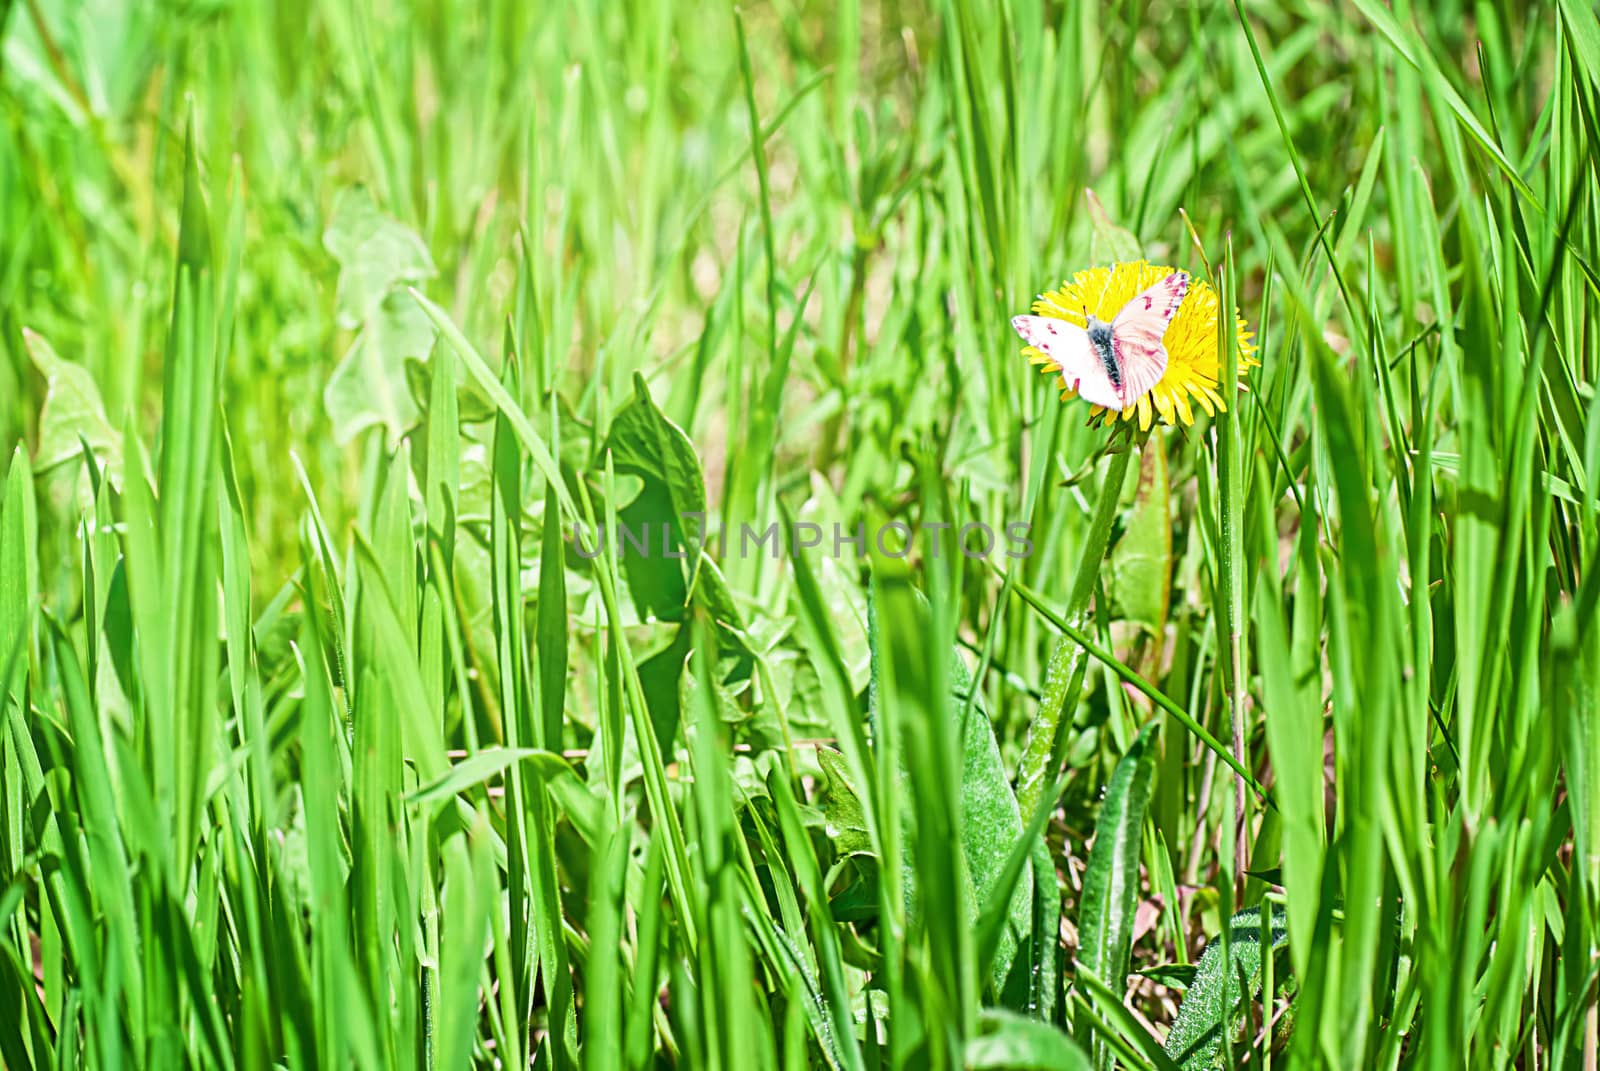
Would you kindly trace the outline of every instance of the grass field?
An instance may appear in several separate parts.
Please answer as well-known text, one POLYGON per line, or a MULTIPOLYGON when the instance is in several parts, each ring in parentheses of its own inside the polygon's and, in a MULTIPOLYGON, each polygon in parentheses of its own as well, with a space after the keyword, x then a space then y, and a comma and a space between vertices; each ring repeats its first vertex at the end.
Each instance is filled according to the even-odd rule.
POLYGON ((0 0, 0 1065, 6 1067, 1089 1068, 1595 1068, 1600 967, 1600 317, 1600 18, 1585 0, 1172 0, 716 4, 0 0), (1197 280, 1166 341, 1194 390, 1156 392, 1129 421, 1097 416, 1031 367, 1008 320, 1053 289, 1103 315, 1141 259, 1197 280))

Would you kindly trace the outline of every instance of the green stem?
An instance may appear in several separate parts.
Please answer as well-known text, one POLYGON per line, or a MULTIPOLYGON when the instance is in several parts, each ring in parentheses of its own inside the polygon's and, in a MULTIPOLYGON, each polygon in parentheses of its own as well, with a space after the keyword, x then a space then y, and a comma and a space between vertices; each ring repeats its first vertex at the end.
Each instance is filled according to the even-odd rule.
MULTIPOLYGON (((1050 777, 1062 715, 1069 699, 1080 691, 1090 653, 1074 637, 1063 635, 1057 642, 1048 664, 1040 711, 1031 727, 1018 774, 1018 801, 1022 815, 1031 814, 1050 777)), ((1062 618, 1076 630, 1087 633, 1090 620, 1089 603, 1106 552, 1110 531, 1134 447, 1130 442, 1123 450, 1112 453, 1062 618)))
MULTIPOLYGON (((1117 658, 1112 652, 1097 645, 1087 633, 1067 624, 1046 604, 1041 596, 1023 583, 1011 580, 1005 571, 990 565, 1003 582, 1011 584, 1011 589, 1048 622, 1066 636, 1082 646, 1085 652, 1112 672, 1122 681, 1149 699, 1153 705, 1175 720, 1237 774, 1267 807, 1276 811, 1277 807, 1269 793, 1247 769, 1235 759, 1227 747, 1171 698, 1117 658)), ((1057 795, 1063 786, 1056 786, 1057 795)))

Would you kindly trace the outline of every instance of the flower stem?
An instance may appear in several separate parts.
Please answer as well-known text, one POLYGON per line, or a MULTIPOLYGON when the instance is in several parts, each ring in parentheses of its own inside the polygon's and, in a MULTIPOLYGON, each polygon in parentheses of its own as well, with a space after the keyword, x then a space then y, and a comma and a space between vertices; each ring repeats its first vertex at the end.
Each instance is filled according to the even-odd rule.
MULTIPOLYGON (((1050 780, 1061 719, 1069 698, 1080 692, 1089 658, 1086 648, 1065 634, 1056 643, 1048 663, 1040 710, 1030 729, 1019 771, 1017 796, 1022 815, 1031 815, 1043 790, 1050 780)), ((1090 621, 1089 604, 1104 556, 1134 447, 1131 442, 1122 450, 1112 453, 1062 618, 1080 632, 1087 632, 1090 621)))

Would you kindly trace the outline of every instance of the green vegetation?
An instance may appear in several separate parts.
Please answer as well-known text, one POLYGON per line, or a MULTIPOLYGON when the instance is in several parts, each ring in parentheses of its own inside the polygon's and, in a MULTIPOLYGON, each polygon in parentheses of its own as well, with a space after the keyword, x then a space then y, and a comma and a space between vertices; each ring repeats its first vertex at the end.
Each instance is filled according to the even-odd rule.
POLYGON ((717 5, 371 1, 0 2, 0 1066, 1088 1069, 1595 1067, 1600 956, 1600 356, 1600 24, 1592 4, 1290 0, 717 5), (1031 369, 1007 320, 1080 268, 1142 258, 1189 269, 1246 318, 1260 363, 1192 426, 1107 429, 1031 369), (1030 523, 1026 559, 877 544, 835 546, 833 528, 1030 523), (820 548, 738 547, 739 525, 820 524, 820 548), (618 523, 648 531, 655 554, 591 540, 618 523), (735 534, 701 555, 704 526, 735 534))

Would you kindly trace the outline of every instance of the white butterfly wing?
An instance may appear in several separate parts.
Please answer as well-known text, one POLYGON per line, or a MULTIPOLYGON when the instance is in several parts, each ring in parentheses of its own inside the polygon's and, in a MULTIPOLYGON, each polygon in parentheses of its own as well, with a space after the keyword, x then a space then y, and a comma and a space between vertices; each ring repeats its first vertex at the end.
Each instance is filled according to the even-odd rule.
POLYGON ((1118 407, 1131 405, 1146 394, 1161 378, 1167 368, 1167 353, 1163 341, 1167 327, 1186 295, 1190 281, 1189 273, 1179 271, 1163 278, 1130 300, 1118 313, 1112 323, 1113 351, 1121 372, 1123 400, 1118 407))
POLYGON ((1060 318, 1020 315, 1012 318, 1012 325, 1024 341, 1044 355, 1045 360, 1033 359, 1060 373, 1066 386, 1076 389, 1079 395, 1094 404, 1119 410, 1124 404, 1083 328, 1060 318))

